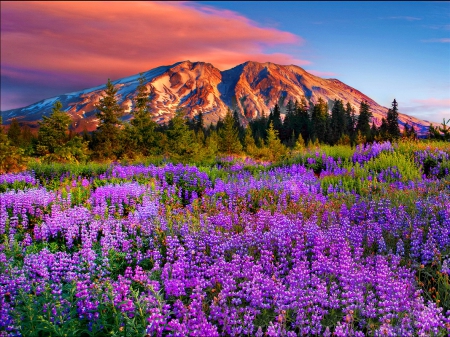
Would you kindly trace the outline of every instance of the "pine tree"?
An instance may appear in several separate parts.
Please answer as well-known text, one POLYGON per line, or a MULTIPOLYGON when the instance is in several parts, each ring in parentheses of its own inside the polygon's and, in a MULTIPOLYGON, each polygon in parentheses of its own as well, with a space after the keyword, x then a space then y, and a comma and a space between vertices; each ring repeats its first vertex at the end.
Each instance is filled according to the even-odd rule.
POLYGON ((320 97, 317 104, 314 105, 313 110, 311 116, 311 122, 313 131, 312 136, 313 140, 317 139, 320 143, 325 143, 329 137, 328 136, 328 107, 326 102, 320 97))
POLYGON ((198 132, 203 132, 204 126, 204 122, 203 113, 200 111, 197 116, 195 123, 195 131, 198 132))
POLYGON ((298 134, 302 134, 302 137, 305 141, 311 138, 311 122, 308 111, 309 109, 308 103, 304 97, 302 97, 296 108, 296 114, 298 121, 298 134))
POLYGON ((150 101, 148 92, 143 75, 141 74, 139 81, 139 85, 137 88, 137 94, 135 98, 135 106, 132 113, 134 118, 130 121, 131 128, 127 130, 127 138, 132 142, 129 145, 133 147, 132 151, 138 151, 144 155, 148 155, 155 152, 157 146, 156 142, 157 134, 155 130, 157 126, 156 122, 153 121, 149 110, 149 105, 150 101))
POLYGON ((167 133, 167 144, 166 153, 172 158, 179 161, 187 161, 191 159, 195 154, 197 150, 197 145, 194 139, 195 135, 193 130, 189 130, 185 116, 184 110, 178 110, 173 118, 169 122, 167 133))
POLYGON ((244 148, 245 152, 249 155, 253 155, 257 149, 256 144, 254 138, 252 134, 252 131, 250 126, 249 126, 245 129, 244 144, 244 148))
POLYGON ((20 146, 22 142, 22 135, 21 128, 17 119, 18 118, 14 118, 11 122, 10 126, 8 130, 7 135, 10 141, 13 146, 20 146))
POLYGON ((387 140, 389 138, 388 135, 389 131, 387 122, 385 118, 382 118, 382 122, 379 129, 380 136, 382 140, 387 140))
POLYGON ((392 109, 389 109, 388 113, 387 114, 388 137, 391 139, 398 139, 401 135, 398 120, 398 105, 395 99, 392 103, 392 109))
POLYGON ((272 121, 269 125, 267 132, 266 145, 267 148, 269 152, 271 160, 276 161, 285 155, 286 151, 286 149, 282 143, 281 142, 278 136, 278 132, 273 126, 272 121))
POLYGON ((370 107, 368 103, 364 101, 362 101, 360 105, 359 114, 356 129, 357 133, 358 131, 364 139, 367 140, 370 138, 371 133, 370 124, 370 120, 372 116, 372 114, 370 110, 370 107))
POLYGON ((299 134, 299 136, 295 144, 295 148, 294 149, 295 151, 299 151, 299 152, 303 150, 305 147, 305 142, 301 134, 299 134))
POLYGON ((274 129, 278 131, 278 133, 280 132, 282 128, 281 111, 279 106, 278 103, 276 103, 269 116, 268 125, 272 122, 274 129))
POLYGON ((331 114, 330 129, 330 144, 336 144, 342 136, 346 131, 346 120, 345 111, 342 100, 335 100, 332 110, 331 114))
POLYGON ((123 111, 119 104, 118 104, 116 96, 117 90, 111 82, 109 78, 108 80, 104 96, 100 100, 96 106, 97 111, 96 115, 99 119, 99 123, 93 139, 94 147, 96 155, 100 158, 117 158, 120 154, 121 149, 120 138, 120 127, 122 124, 121 118, 123 115, 123 111))
POLYGON ((39 122, 38 140, 37 149, 38 153, 45 155, 54 153, 57 148, 64 145, 67 141, 68 130, 71 119, 69 115, 65 112, 61 111, 62 105, 60 101, 56 101, 52 109, 50 116, 43 116, 43 120, 39 122))
POLYGON ((223 123, 223 127, 219 131, 219 136, 220 140, 219 147, 220 151, 229 155, 233 154, 237 154, 241 152, 242 148, 242 144, 240 143, 239 136, 239 132, 235 125, 235 120, 232 115, 231 110, 228 110, 223 123))

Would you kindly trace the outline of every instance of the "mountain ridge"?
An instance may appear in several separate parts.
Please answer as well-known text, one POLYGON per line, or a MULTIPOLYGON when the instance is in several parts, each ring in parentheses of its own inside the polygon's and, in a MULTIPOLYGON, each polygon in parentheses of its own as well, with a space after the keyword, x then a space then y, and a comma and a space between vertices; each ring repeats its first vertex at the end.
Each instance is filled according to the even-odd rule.
MULTIPOLYGON (((382 106, 363 93, 335 78, 325 79, 312 74, 297 65, 280 65, 270 62, 247 61, 232 68, 221 71, 211 63, 185 60, 169 65, 157 67, 142 73, 145 84, 149 90, 150 100, 149 108, 153 119, 159 123, 166 123, 174 116, 176 109, 183 108, 190 119, 203 112, 205 124, 214 123, 224 116, 228 108, 239 111, 245 124, 252 119, 269 113, 276 103, 280 104, 284 113, 284 106, 290 100, 295 101, 305 97, 310 104, 316 104, 320 96, 329 104, 330 110, 335 99, 340 99, 351 104, 357 113, 361 101, 368 101, 373 115, 373 121, 378 127, 381 123, 381 118, 386 117, 388 108, 382 106)), ((59 100, 63 105, 63 110, 69 113, 73 121, 75 131, 95 130, 97 125, 94 106, 102 96, 106 85, 98 86, 60 95, 39 101, 25 107, 2 111, 4 124, 15 118, 25 124, 32 126, 45 115, 49 114, 55 101, 59 100)), ((132 118, 133 101, 139 81, 140 73, 113 81, 113 85, 118 88, 117 98, 125 113, 125 120, 132 118)), ((430 123, 404 114, 399 113, 400 127, 406 123, 415 127, 419 134, 426 134, 430 123)))

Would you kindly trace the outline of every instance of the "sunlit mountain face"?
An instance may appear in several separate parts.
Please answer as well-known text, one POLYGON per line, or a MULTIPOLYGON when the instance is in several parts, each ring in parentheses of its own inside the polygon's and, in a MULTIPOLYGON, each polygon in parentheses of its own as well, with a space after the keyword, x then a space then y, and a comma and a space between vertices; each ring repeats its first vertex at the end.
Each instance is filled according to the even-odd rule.
MULTIPOLYGON (((388 108, 381 106, 366 95, 336 79, 324 79, 311 74, 300 67, 293 65, 279 65, 271 63, 246 62, 228 70, 221 71, 209 63, 184 61, 168 66, 161 66, 143 73, 144 81, 149 93, 150 101, 150 111, 154 120, 159 124, 167 123, 174 115, 177 109, 183 109, 189 118, 193 118, 202 111, 205 124, 214 123, 224 116, 229 108, 238 111, 241 115, 241 121, 245 123, 264 114, 268 115, 275 104, 279 103, 283 114, 288 101, 300 101, 303 97, 311 104, 317 103, 320 98, 328 102, 330 111, 335 100, 340 99, 345 103, 349 102, 355 109, 357 115, 361 101, 368 101, 373 115, 372 122, 379 126, 382 118, 386 116, 388 108)), ((71 115, 75 132, 96 130, 97 124, 95 105, 104 94, 105 85, 70 93, 40 101, 26 107, 3 111, 3 123, 8 123, 15 117, 21 122, 33 126, 45 115, 50 114, 53 105, 57 100, 61 101, 64 110, 71 115)), ((120 79, 112 82, 118 90, 117 97, 119 103, 125 111, 125 119, 131 119, 140 75, 133 76, 120 79)), ((426 133, 431 123, 400 113, 399 118, 400 127, 406 123, 415 128, 419 135, 426 133)))

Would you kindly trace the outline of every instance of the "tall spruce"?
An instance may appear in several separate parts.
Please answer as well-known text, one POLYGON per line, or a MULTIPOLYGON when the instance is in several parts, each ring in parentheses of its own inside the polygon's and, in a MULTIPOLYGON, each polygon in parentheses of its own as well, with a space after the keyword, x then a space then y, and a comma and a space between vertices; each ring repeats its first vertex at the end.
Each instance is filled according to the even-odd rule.
POLYGON ((277 102, 269 115, 268 124, 269 125, 272 121, 273 127, 274 129, 278 131, 278 133, 280 132, 282 128, 281 111, 280 107, 277 102))
POLYGON ((11 122, 11 123, 8 130, 7 135, 13 146, 20 146, 22 142, 22 133, 21 128, 17 119, 18 118, 14 118, 11 122))
POLYGON ((235 119, 232 114, 230 109, 228 110, 223 123, 223 127, 219 131, 219 135, 220 141, 219 146, 219 150, 224 153, 227 153, 228 155, 240 153, 242 149, 242 145, 239 139, 239 131, 236 126, 235 119))
POLYGON ((311 122, 308 110, 309 110, 308 102, 306 101, 305 97, 302 97, 302 98, 296 107, 296 114, 298 121, 298 133, 301 134, 305 142, 309 139, 311 138, 311 122))
POLYGON ((67 136, 71 119, 69 115, 65 112, 61 111, 62 105, 60 101, 56 101, 52 109, 52 113, 48 116, 43 116, 43 120, 38 122, 39 126, 37 150, 39 154, 46 155, 44 154, 54 153, 57 148, 63 145, 68 141, 67 136))
POLYGON ((194 131, 189 129, 185 115, 184 110, 177 110, 174 117, 169 121, 167 132, 167 141, 166 154, 172 158, 179 161, 187 161, 193 158, 197 151, 197 144, 195 140, 195 135, 194 131))
POLYGON ((149 93, 145 84, 145 79, 141 73, 139 80, 139 84, 137 88, 137 94, 134 100, 135 104, 134 109, 132 113, 134 118, 132 119, 130 123, 132 127, 130 136, 132 143, 136 150, 145 155, 151 154, 155 151, 157 138, 157 134, 155 130, 157 127, 157 123, 152 120, 149 108, 150 100, 149 93))
POLYGON ((359 114, 357 122, 356 131, 358 133, 367 140, 370 139, 371 133, 371 129, 370 122, 372 115, 369 104, 367 102, 363 101, 362 101, 360 105, 359 114))
POLYGON ((331 113, 330 128, 330 144, 336 144, 346 132, 346 119, 344 106, 342 100, 335 100, 331 113))
POLYGON ((122 122, 120 118, 124 114, 123 110, 118 103, 116 96, 117 90, 109 79, 106 85, 105 94, 95 106, 97 110, 96 116, 98 117, 99 121, 93 140, 95 154, 101 159, 111 158, 116 159, 120 154, 121 149, 120 134, 120 129, 122 122))
POLYGON ((325 143, 329 139, 328 134, 328 107, 326 102, 320 97, 317 104, 314 105, 311 115, 312 133, 312 137, 311 137, 313 141, 317 140, 322 143, 325 143))
POLYGON ((398 121, 398 104, 395 99, 392 103, 392 109, 389 109, 387 115, 388 137, 391 139, 398 139, 401 135, 401 134, 398 121))
POLYGON ((268 151, 270 159, 271 160, 276 161, 278 160, 285 155, 286 151, 286 149, 279 139, 279 135, 277 130, 273 127, 273 123, 271 121, 267 130, 266 147, 268 151))

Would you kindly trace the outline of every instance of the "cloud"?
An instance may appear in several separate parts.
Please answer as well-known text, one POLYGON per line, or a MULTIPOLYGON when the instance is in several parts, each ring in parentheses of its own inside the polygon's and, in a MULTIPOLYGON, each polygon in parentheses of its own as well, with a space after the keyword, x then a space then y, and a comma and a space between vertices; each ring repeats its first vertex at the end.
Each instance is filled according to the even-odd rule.
POLYGON ((415 17, 407 16, 392 16, 388 18, 391 19, 404 20, 409 21, 419 21, 423 19, 415 17))
MULTIPOLYGON (((300 46, 305 42, 300 36, 271 27, 261 27, 255 22, 233 11, 223 10, 191 2, 3 2, 1 14, 1 58, 2 80, 7 78, 16 84, 50 87, 52 83, 59 86, 64 80, 73 83, 84 83, 82 88, 105 83, 108 78, 115 79, 148 70, 161 65, 167 65, 184 60, 209 62, 223 70, 249 60, 285 64, 308 65, 309 61, 296 58, 286 53, 267 53, 268 47, 283 50, 283 46, 300 46)), ((6 100, 2 99, 2 110, 7 109, 6 100)))
POLYGON ((428 98, 430 99, 413 99, 410 104, 410 106, 404 107, 400 109, 402 113, 413 115, 419 118, 439 123, 440 123, 444 117, 446 120, 450 118, 450 99, 428 98))
POLYGON ((421 40, 421 42, 432 43, 450 43, 450 38, 434 38, 436 39, 421 40))

